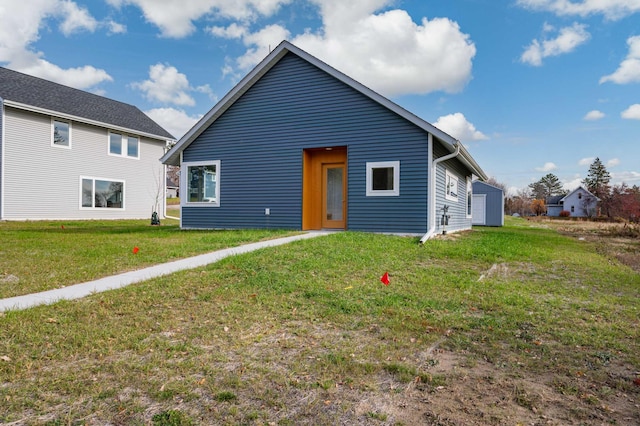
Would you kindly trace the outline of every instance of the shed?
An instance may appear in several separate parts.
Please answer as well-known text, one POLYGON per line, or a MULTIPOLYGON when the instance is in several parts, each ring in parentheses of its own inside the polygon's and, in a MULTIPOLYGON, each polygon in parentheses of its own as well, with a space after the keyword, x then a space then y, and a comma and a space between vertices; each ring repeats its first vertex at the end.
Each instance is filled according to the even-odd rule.
POLYGON ((473 191, 472 214, 472 224, 483 226, 504 226, 504 191, 500 188, 494 186, 477 180, 472 183, 473 191))

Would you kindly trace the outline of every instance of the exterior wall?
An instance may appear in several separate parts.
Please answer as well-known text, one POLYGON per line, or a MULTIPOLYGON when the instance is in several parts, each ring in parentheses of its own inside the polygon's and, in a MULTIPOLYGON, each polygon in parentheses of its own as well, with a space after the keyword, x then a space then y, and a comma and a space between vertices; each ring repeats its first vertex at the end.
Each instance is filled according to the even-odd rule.
POLYGON ((486 194, 485 215, 485 226, 504 226, 504 194, 502 190, 491 185, 486 184, 477 180, 476 182, 473 182, 473 194, 486 194))
POLYGON ((578 189, 566 196, 563 200, 563 209, 569 211, 572 217, 582 217, 595 216, 596 212, 597 202, 594 196, 581 188, 578 189), (589 215, 587 209, 592 210, 589 215), (579 199, 580 194, 583 198, 579 199), (572 212, 572 206, 575 207, 572 212), (591 202, 587 201, 591 200, 591 202))
POLYGON ((139 159, 120 158, 108 155, 108 129, 75 122, 71 123, 71 149, 51 146, 51 116, 43 115, 6 107, 5 124, 4 181, 4 219, 99 219, 150 218, 158 190, 161 210, 164 193, 164 166, 158 161, 164 152, 164 143, 140 137, 139 159), (81 209, 81 176, 124 181, 124 209, 81 209))
POLYGON ((547 216, 554 217, 558 217, 560 216, 560 212, 563 210, 562 206, 558 205, 547 205, 547 216))
POLYGON ((4 129, 3 125, 4 117, 4 103, 2 98, 0 96, 0 220, 4 220, 3 207, 3 188, 4 184, 3 179, 3 172, 4 134, 4 129))
MULTIPOLYGON (((467 195, 466 178, 469 173, 464 165, 458 159, 454 158, 443 162, 436 165, 436 224, 435 233, 440 234, 444 229, 448 232, 452 232, 471 229, 471 217, 467 215, 467 195), (445 186, 446 170, 453 174, 458 178, 458 197, 457 201, 452 201, 446 198, 446 190, 445 186), (441 220, 443 213, 443 206, 448 206, 448 215, 450 216, 448 225, 441 225, 441 220)), ((443 146, 434 141, 434 160, 450 153, 443 146)))
POLYGON ((408 233, 425 233, 427 226, 427 165, 428 133, 293 54, 289 54, 279 62, 207 129, 184 150, 182 162, 221 160, 219 175, 220 207, 182 207, 181 222, 183 228, 279 228, 302 229, 302 201, 303 153, 305 149, 342 146, 347 148, 348 201, 347 212, 347 228, 351 230, 408 233), (365 173, 367 161, 400 161, 400 197, 366 197, 365 173), (270 208, 270 216, 265 216, 265 208, 270 208))

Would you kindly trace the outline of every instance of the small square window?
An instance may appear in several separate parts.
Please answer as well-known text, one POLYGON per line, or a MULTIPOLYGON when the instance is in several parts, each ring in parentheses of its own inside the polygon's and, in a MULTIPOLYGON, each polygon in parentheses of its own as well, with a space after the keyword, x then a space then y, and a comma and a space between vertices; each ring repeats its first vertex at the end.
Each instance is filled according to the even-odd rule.
POLYGON ((198 206, 209 206, 218 207, 220 204, 220 161, 210 161, 212 162, 183 163, 182 169, 187 173, 181 173, 182 182, 180 186, 186 188, 187 192, 186 197, 181 197, 183 201, 183 205, 198 206))
POLYGON ((366 196, 399 196, 400 174, 400 161, 391 161, 387 162, 366 162, 366 196))
POLYGON ((446 169, 445 174, 445 199, 452 201, 458 201, 458 177, 454 175, 446 169))
POLYGON ((53 119, 52 122, 52 146, 71 148, 71 126, 70 122, 53 119))

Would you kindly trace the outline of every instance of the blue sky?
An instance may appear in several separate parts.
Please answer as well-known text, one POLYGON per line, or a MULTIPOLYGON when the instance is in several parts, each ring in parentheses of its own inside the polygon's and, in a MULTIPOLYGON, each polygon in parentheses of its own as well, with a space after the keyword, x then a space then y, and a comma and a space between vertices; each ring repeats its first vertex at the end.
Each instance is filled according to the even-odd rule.
POLYGON ((555 173, 568 189, 574 189, 585 176, 595 156, 605 163, 615 183, 640 184, 640 0, 350 0, 3 0, 0 9, 0 65, 136 105, 179 138, 279 42, 286 39, 461 140, 487 174, 508 186, 512 194, 548 173, 555 173))

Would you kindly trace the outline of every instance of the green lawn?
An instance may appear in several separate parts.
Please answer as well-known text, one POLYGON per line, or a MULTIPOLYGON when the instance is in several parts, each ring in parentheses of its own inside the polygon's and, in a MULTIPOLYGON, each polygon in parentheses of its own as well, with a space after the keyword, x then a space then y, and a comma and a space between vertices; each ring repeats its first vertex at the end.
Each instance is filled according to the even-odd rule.
POLYGON ((0 222, 0 298, 4 298, 53 289, 181 258, 242 244, 292 234, 281 231, 259 231, 251 230, 198 232, 180 231, 176 220, 164 219, 161 226, 150 226, 149 221, 110 221, 0 222), (139 247, 135 254, 134 247, 139 247))
MULTIPOLYGON (((522 218, 502 228, 482 228, 419 245, 416 238, 345 232, 229 258, 218 263, 75 301, 4 314, 0 318, 0 422, 27 424, 441 424, 605 424, 637 424, 640 393, 633 381, 640 370, 640 275, 597 252, 594 246, 548 229, 532 227, 522 218), (388 270, 391 283, 386 287, 378 279, 388 270)), ((149 230, 136 223, 122 225, 119 234, 128 238, 100 257, 119 256, 114 265, 133 257, 129 249, 138 242, 150 262, 160 256, 146 252, 156 250, 180 254, 193 245, 228 245, 215 242, 217 236, 229 238, 226 233, 181 233, 170 227, 149 230)), ((50 247, 71 246, 57 224, 46 231, 26 231, 33 238, 44 233, 50 247)), ((89 242, 106 237, 107 232, 83 232, 80 223, 72 240, 87 251, 89 242)), ((78 260, 88 259, 78 254, 66 260, 76 269, 78 260)), ((34 258, 16 257, 14 263, 28 263, 34 258)), ((40 273, 40 263, 31 264, 32 274, 40 273)), ((253 232, 252 238, 273 236, 253 232)))

